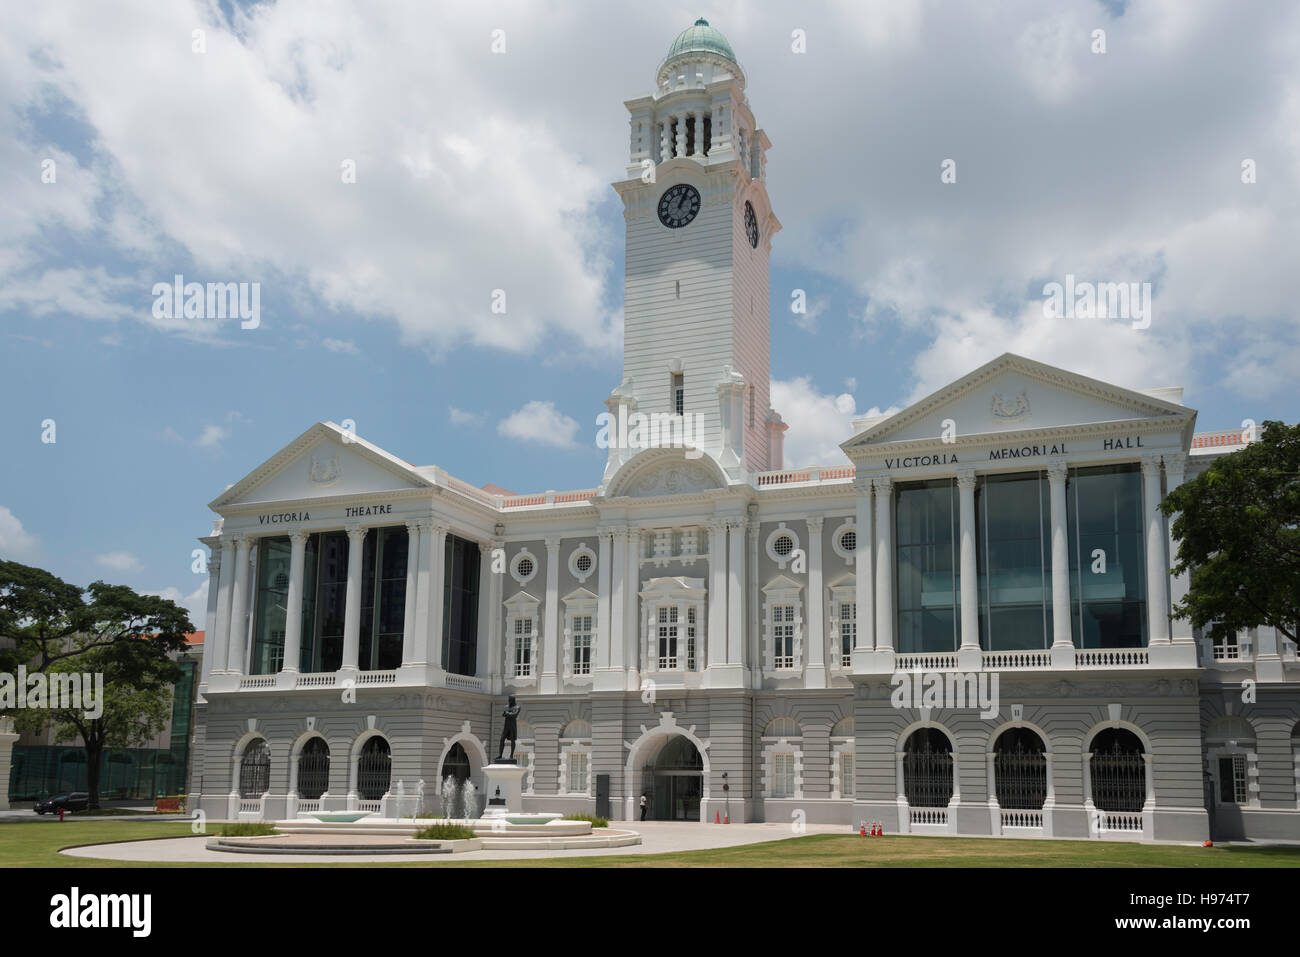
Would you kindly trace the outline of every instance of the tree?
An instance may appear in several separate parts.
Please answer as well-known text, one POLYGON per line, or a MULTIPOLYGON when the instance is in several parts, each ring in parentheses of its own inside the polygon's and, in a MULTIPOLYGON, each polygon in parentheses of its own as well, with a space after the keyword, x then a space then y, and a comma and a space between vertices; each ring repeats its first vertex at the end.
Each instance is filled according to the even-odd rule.
MULTIPOLYGON (((106 749, 112 747, 124 748, 142 745, 164 728, 171 711, 174 685, 181 675, 180 667, 167 657, 159 657, 144 640, 92 646, 63 655, 45 674, 103 675, 103 697, 98 703, 98 716, 89 715, 82 707, 23 710, 15 722, 21 731, 39 732, 52 723, 55 743, 80 739, 86 752, 89 807, 99 808, 101 762, 106 749)), ((71 640, 74 646, 89 642, 88 638, 76 637, 71 640)))
POLYGON ((1160 506, 1166 516, 1177 515, 1170 530, 1180 543, 1173 574, 1191 573, 1188 596, 1173 609, 1176 618, 1189 618, 1194 626, 1206 629, 1215 641, 1225 640, 1245 628, 1268 626, 1295 642, 1300 615, 1300 427, 1273 421, 1265 422, 1258 441, 1215 461, 1203 474, 1171 491, 1160 506))
POLYGON ((121 643, 144 644, 153 657, 163 659, 185 647, 185 635, 195 630, 186 611, 170 600, 156 596, 141 595, 126 586, 110 585, 98 580, 85 589, 63 581, 47 571, 11 561, 0 561, 0 670, 13 672, 20 663, 30 671, 46 672, 66 658, 121 643))
POLYGON ((85 748, 91 807, 97 807, 100 764, 105 747, 126 747, 141 744, 160 730, 169 714, 171 687, 181 674, 173 656, 186 646, 185 635, 195 630, 186 611, 169 599, 136 593, 132 588, 96 581, 84 589, 65 582, 47 571, 11 561, 0 561, 0 671, 13 672, 22 664, 30 673, 103 675, 103 713, 92 719, 82 710, 26 709, 10 711, 20 731, 39 731, 53 721, 57 742, 81 737, 85 748))

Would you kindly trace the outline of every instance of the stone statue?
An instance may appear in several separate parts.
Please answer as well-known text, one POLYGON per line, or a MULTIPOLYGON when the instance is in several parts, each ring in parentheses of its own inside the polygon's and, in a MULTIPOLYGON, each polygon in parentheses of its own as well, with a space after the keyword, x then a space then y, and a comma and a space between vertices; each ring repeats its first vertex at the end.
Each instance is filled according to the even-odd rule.
POLYGON ((517 742, 517 718, 522 708, 517 704, 515 696, 511 695, 508 700, 508 705, 502 714, 504 721, 500 744, 495 763, 503 763, 516 764, 515 757, 517 742), (510 756, 508 760, 503 757, 507 739, 510 744, 510 756))

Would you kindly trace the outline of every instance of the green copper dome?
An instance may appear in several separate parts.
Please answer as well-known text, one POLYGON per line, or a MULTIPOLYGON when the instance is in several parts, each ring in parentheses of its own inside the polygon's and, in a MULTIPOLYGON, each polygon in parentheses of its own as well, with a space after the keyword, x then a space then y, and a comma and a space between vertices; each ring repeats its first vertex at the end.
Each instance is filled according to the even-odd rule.
POLYGON ((717 54, 736 63, 736 58, 731 46, 721 32, 709 25, 708 21, 701 17, 690 27, 680 33, 673 42, 667 54, 667 59, 688 53, 705 52, 717 54))

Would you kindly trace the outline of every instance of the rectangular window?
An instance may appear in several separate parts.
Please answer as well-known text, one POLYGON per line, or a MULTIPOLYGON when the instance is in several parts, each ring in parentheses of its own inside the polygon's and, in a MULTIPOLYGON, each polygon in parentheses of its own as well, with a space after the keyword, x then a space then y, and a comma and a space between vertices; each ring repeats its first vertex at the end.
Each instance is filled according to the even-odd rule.
POLYGON ((839 753, 840 775, 840 793, 842 797, 852 796, 854 792, 854 751, 843 751, 839 753))
POLYGON ((480 548, 477 543, 448 534, 445 545, 443 648, 444 667, 452 674, 474 675, 476 671, 477 625, 479 585, 480 548))
POLYGON ((658 669, 663 670, 676 669, 677 665, 678 610, 677 606, 659 607, 657 619, 658 659, 658 669))
POLYGON ((1128 464, 1071 470, 1067 486, 1067 504, 1071 574, 1072 628, 1076 648, 1129 648, 1146 646, 1145 551, 1143 537, 1143 488, 1138 464, 1128 464))
POLYGON ((1246 777, 1246 765, 1245 756, 1241 754, 1220 756, 1218 761, 1219 773, 1220 803, 1228 803, 1241 805, 1248 803, 1248 793, 1246 777))
POLYGON ((346 600, 349 539, 345 531, 320 533, 318 551, 318 584, 316 590, 314 659, 312 670, 326 673, 338 671, 342 663, 343 640, 346 600))
POLYGON ((687 662, 686 666, 688 670, 696 670, 697 613, 695 606, 687 608, 687 635, 686 646, 687 662))
POLYGON ((574 615, 571 620, 571 630, 573 638, 573 675, 589 675, 591 670, 592 624, 593 619, 591 615, 574 615))
POLYGON ((275 674, 281 671, 286 627, 290 556, 290 542, 287 536, 264 538, 258 542, 257 571, 257 587, 252 649, 249 673, 257 675, 275 674))
POLYGON ((980 643, 987 650, 1028 650, 1048 648, 1051 642, 1050 531, 1050 484, 1041 472, 981 476, 975 499, 980 643))
POLYGON ((943 480, 901 484, 898 489, 895 506, 898 652, 902 653, 953 652, 957 647, 959 586, 958 565, 955 552, 957 515, 954 480, 943 480))
POLYGON ((775 605, 772 610, 772 631, 774 643, 774 669, 794 669, 794 605, 775 605))
POLYGON ((570 752, 568 759, 569 782, 568 791, 573 792, 585 792, 588 787, 588 763, 589 757, 586 753, 578 752, 570 752))
POLYGON ((528 677, 532 675, 531 665, 532 661, 531 655, 532 649, 533 622, 532 618, 517 618, 514 622, 514 676, 519 677, 528 677))
POLYGON ((838 603, 839 616, 841 667, 851 667, 852 661, 851 655, 856 642, 856 601, 842 601, 838 603))
POLYGON ((793 797, 795 776, 794 761, 794 755, 789 753, 779 753, 772 755, 773 774, 772 779, 772 797, 793 797))
POLYGON ((685 410, 684 389, 684 373, 676 373, 672 375, 672 407, 675 414, 680 415, 684 414, 685 410))

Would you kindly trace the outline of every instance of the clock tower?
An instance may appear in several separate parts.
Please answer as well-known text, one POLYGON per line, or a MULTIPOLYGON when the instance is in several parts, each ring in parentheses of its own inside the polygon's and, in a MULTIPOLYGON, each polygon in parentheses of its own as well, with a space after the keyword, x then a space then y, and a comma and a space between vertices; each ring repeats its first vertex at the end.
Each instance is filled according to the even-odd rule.
MULTIPOLYGON (((781 468, 784 424, 769 404, 769 262, 772 238, 781 226, 772 210, 765 185, 767 138, 756 122, 745 94, 746 77, 726 38, 703 18, 677 36, 658 69, 654 93, 625 102, 630 115, 630 150, 626 178, 613 184, 625 205, 626 241, 624 380, 606 402, 612 413, 681 414, 697 425, 696 443, 735 480, 748 472, 781 468)), ((605 479, 638 450, 611 448, 605 479)))

